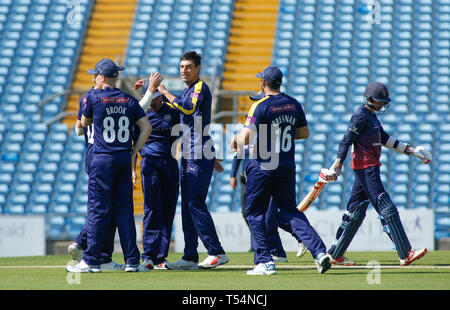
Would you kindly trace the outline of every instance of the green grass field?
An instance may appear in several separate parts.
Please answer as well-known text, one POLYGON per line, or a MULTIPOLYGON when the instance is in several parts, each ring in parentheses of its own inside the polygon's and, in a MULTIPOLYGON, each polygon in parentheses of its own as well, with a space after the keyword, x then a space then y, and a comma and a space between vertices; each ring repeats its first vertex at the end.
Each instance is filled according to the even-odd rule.
MULTIPOLYGON (((450 251, 432 251, 420 260, 407 267, 400 267, 396 252, 351 252, 346 255, 357 262, 357 268, 333 268, 321 276, 318 272, 308 251, 303 258, 299 259, 292 253, 288 253, 289 262, 277 264, 278 274, 271 276, 247 276, 245 271, 252 267, 253 253, 229 253, 230 263, 211 270, 183 271, 154 270, 147 273, 105 272, 95 274, 68 274, 64 268, 71 258, 67 255, 60 255, 8 258, 0 258, 0 290, 171 290, 450 290, 450 251), (373 260, 379 261, 381 268, 367 267, 367 263, 373 260)), ((183 256, 179 253, 169 253, 169 261, 177 260, 183 256)), ((115 253, 113 259, 123 263, 123 256, 115 253)), ((200 260, 207 254, 201 253, 200 260)))

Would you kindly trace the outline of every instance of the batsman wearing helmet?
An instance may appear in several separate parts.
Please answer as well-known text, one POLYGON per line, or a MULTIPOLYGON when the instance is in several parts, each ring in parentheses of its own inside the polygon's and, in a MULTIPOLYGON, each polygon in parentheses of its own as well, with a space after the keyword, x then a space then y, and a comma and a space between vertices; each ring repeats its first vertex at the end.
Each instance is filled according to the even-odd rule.
POLYGON ((394 244, 402 266, 408 265, 424 256, 427 252, 426 248, 418 250, 413 249, 404 230, 398 211, 384 187, 380 177, 380 159, 382 146, 397 152, 415 156, 421 160, 423 164, 428 164, 431 160, 431 154, 421 146, 413 148, 407 144, 397 140, 385 132, 377 117, 377 113, 386 111, 389 106, 391 100, 386 86, 378 82, 373 82, 367 86, 364 95, 365 103, 358 108, 351 118, 348 129, 340 143, 337 155, 340 162, 335 169, 325 172, 327 180, 335 181, 340 174, 342 166, 351 145, 353 146, 351 166, 355 176, 350 198, 347 204, 347 209, 343 216, 341 224, 337 231, 336 239, 329 251, 329 255, 333 264, 342 265, 355 265, 343 255, 364 220, 369 201, 373 206, 379 215, 383 228, 394 244))

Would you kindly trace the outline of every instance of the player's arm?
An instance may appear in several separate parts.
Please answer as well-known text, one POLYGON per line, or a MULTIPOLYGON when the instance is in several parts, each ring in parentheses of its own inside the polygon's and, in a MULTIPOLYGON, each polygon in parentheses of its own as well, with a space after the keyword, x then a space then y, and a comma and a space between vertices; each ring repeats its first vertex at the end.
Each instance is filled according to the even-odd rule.
POLYGON ((181 98, 176 96, 172 94, 166 89, 164 85, 159 85, 158 89, 168 100, 171 105, 177 109, 182 113, 186 115, 191 115, 194 113, 199 102, 199 100, 201 101, 203 97, 202 94, 203 82, 201 81, 194 86, 194 90, 191 96, 187 96, 187 98, 181 98))
POLYGON ((75 131, 77 135, 77 136, 81 136, 84 135, 84 130, 80 119, 77 119, 75 126, 75 131))
POLYGON ((78 112, 77 119, 75 126, 75 131, 78 137, 84 135, 84 130, 82 125, 81 122, 83 107, 87 100, 88 99, 84 96, 81 100, 80 98, 80 107, 78 112))
POLYGON ((132 181, 134 187, 134 185, 136 180, 136 176, 135 172, 137 157, 139 151, 143 146, 152 132, 152 127, 147 117, 145 116, 140 118, 139 118, 136 123, 136 124, 139 129, 139 135, 133 146, 132 151, 131 157, 132 161, 131 160, 132 181))
POLYGON ((238 152, 236 152, 232 162, 232 164, 230 176, 230 184, 234 190, 237 186, 237 181, 236 176, 242 159, 238 158, 237 153, 238 152))
POLYGON ((350 146, 358 139, 361 132, 365 129, 367 121, 363 115, 353 115, 350 121, 348 129, 344 135, 339 145, 337 156, 340 161, 340 165, 341 167, 348 153, 350 146))
POLYGON ((162 85, 159 85, 158 89, 163 96, 165 96, 168 101, 167 103, 170 107, 175 108, 175 105, 174 107, 173 103, 176 98, 176 96, 171 93, 166 89, 164 85, 160 84, 162 85))
POLYGON ((295 140, 306 139, 309 137, 309 128, 307 124, 306 126, 300 127, 299 126, 296 130, 296 133, 294 138, 295 140))
POLYGON ((309 138, 309 129, 305 114, 303 108, 299 102, 299 107, 296 124, 296 131, 295 135, 294 140, 306 139, 309 138))
MULTIPOLYGON (((145 112, 149 109, 151 102, 153 98, 153 94, 157 91, 158 86, 159 86, 163 79, 163 77, 161 73, 157 72, 158 73, 152 73, 149 78, 149 85, 145 93, 143 98, 139 101, 139 104, 145 112)), ((134 85, 135 90, 137 86, 141 80, 134 85)))
POLYGON ((254 126, 250 126, 248 127, 244 127, 239 134, 235 135, 232 140, 230 145, 231 151, 236 152, 237 152, 243 148, 243 146, 247 145, 253 140, 256 135, 256 130, 252 128, 254 126))
POLYGON ((432 157, 431 153, 422 146, 412 147, 406 143, 402 142, 387 134, 381 126, 381 142, 383 146, 396 152, 414 156, 420 159, 423 164, 427 164, 431 161, 432 157))
POLYGON ((82 127, 87 127, 93 123, 93 118, 90 118, 86 117, 83 113, 80 123, 82 127))
POLYGON ((150 135, 152 131, 152 127, 147 117, 145 116, 140 118, 139 118, 136 123, 136 124, 140 131, 136 141, 133 146, 132 153, 132 157, 136 157, 138 153, 145 143, 150 135))
POLYGON ((82 109, 81 113, 82 111, 80 122, 82 127, 87 127, 93 123, 93 116, 92 99, 90 95, 89 95, 83 100, 84 102, 82 109))

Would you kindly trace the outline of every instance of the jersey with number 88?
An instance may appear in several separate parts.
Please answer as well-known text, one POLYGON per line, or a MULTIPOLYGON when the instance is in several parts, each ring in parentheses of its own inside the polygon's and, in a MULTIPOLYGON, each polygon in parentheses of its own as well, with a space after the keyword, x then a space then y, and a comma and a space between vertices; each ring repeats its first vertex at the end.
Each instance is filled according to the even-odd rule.
POLYGON ((138 119, 145 116, 144 112, 136 99, 116 88, 107 88, 103 90, 98 90, 94 91, 89 95, 83 108, 83 114, 89 118, 93 118, 94 130, 94 153, 112 153, 122 151, 131 151, 134 125, 138 119))
POLYGON ((117 135, 116 132, 115 125, 115 121, 113 117, 109 116, 103 119, 103 138, 105 142, 109 143, 113 143, 117 139, 119 142, 124 143, 128 142, 130 135, 129 120, 127 116, 121 116, 118 120, 118 124, 117 135))

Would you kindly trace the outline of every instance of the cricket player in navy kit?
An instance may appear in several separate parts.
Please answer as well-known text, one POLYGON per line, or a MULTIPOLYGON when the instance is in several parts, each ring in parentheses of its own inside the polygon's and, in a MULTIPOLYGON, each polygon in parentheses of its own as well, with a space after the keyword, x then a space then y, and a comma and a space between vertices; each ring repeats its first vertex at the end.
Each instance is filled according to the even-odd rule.
MULTIPOLYGON (((86 93, 80 100, 80 106, 75 127, 76 132, 78 136, 84 135, 86 147, 85 156, 85 168, 88 175, 89 175, 89 167, 92 159, 94 138, 93 125, 83 128, 81 124, 82 107, 85 102, 87 97, 96 87, 94 87, 86 93)), ((111 257, 114 249, 114 241, 116 226, 114 221, 111 221, 110 229, 106 241, 105 248, 102 254, 103 263, 100 264, 100 270, 105 271, 124 270, 125 266, 113 261, 111 257)), ((74 260, 79 262, 83 256, 83 251, 87 250, 87 226, 85 223, 80 233, 72 244, 68 246, 68 251, 74 260)))
POLYGON ((136 232, 133 213, 132 180, 132 171, 137 153, 141 149, 151 132, 151 126, 144 112, 136 99, 115 87, 119 71, 125 70, 123 66, 118 66, 109 59, 102 59, 96 65, 95 69, 88 70, 88 74, 94 74, 98 90, 94 90, 87 96, 82 113, 81 123, 84 128, 94 123, 94 144, 93 149, 94 155, 90 165, 88 192, 88 217, 87 222, 88 246, 80 263, 66 270, 72 272, 101 272, 99 266, 102 248, 104 248, 110 223, 114 219, 118 228, 121 245, 124 255, 126 273, 139 271, 140 254, 136 242, 136 232), (140 133, 136 143, 132 146, 133 132, 136 125, 140 128, 140 133))
POLYGON ((408 265, 414 261, 424 256, 427 252, 426 248, 416 250, 412 248, 404 229, 397 209, 385 190, 380 177, 380 160, 382 146, 400 153, 414 156, 420 158, 423 164, 428 164, 431 160, 431 154, 421 146, 413 148, 407 144, 397 140, 385 132, 375 113, 386 110, 391 100, 386 86, 381 83, 373 82, 367 86, 364 95, 365 103, 358 108, 351 118, 349 127, 339 146, 337 157, 340 161, 335 170, 326 172, 328 180, 335 181, 341 173, 342 165, 352 144, 353 146, 351 165, 355 178, 350 198, 347 205, 347 210, 344 214, 336 235, 336 239, 329 251, 329 255, 333 264, 342 265, 352 265, 356 264, 344 256, 345 252, 365 217, 368 204, 372 204, 379 215, 383 229, 394 243, 402 266, 408 265))
MULTIPOLYGON (((150 269, 164 269, 171 239, 172 228, 179 192, 179 169, 177 160, 173 157, 171 151, 172 145, 178 137, 171 135, 172 126, 179 123, 180 115, 178 110, 163 103, 164 97, 156 90, 146 114, 152 126, 152 133, 140 151, 141 158, 141 177, 144 196, 143 243, 143 251, 142 255, 143 265, 150 269)), ((149 80, 146 80, 142 88, 144 95, 149 87, 149 80)))
POLYGON ((183 53, 180 62, 180 71, 181 77, 186 86, 182 94, 178 96, 172 94, 161 84, 158 89, 168 100, 167 104, 177 109, 180 113, 180 124, 184 127, 182 139, 182 155, 180 172, 182 225, 185 243, 184 254, 180 260, 173 262, 168 262, 164 265, 169 269, 184 270, 194 270, 199 268, 213 268, 229 261, 217 235, 213 220, 205 203, 213 171, 218 163, 215 158, 215 152, 212 139, 206 129, 210 122, 212 98, 209 88, 199 77, 201 65, 201 56, 194 51, 183 53), (200 238, 209 253, 202 263, 198 263, 199 257, 197 249, 198 245, 198 238, 200 238))
POLYGON ((251 157, 247 170, 247 180, 246 216, 252 231, 255 268, 247 271, 247 275, 271 275, 276 273, 276 268, 271 256, 266 216, 273 216, 268 210, 271 198, 275 204, 286 212, 292 231, 301 238, 314 257, 319 273, 324 273, 331 267, 330 259, 326 254, 326 246, 309 222, 304 214, 296 209, 295 174, 295 164, 294 160, 295 146, 294 139, 305 139, 309 137, 309 130, 303 109, 300 103, 292 97, 280 92, 283 74, 276 66, 269 66, 256 76, 261 78, 261 87, 266 96, 253 104, 248 114, 247 120, 242 131, 232 139, 231 147, 234 151, 256 139, 256 154, 251 157))
MULTIPOLYGON (((285 213, 276 206, 271 198, 271 201, 268 212, 274 212, 275 216, 267 217, 267 224, 270 236, 269 243, 270 241, 271 254, 274 262, 288 262, 287 256, 282 244, 278 231, 278 227, 292 234, 299 244, 299 248, 296 255, 299 259, 306 253, 307 249, 303 242, 294 234, 293 234, 289 224, 285 222, 285 213)), ((237 151, 233 159, 230 180, 230 184, 234 190, 237 186, 236 176, 240 165, 242 164, 242 169, 239 175, 239 180, 241 184, 241 200, 242 214, 248 227, 249 227, 245 214, 246 181, 246 169, 249 163, 249 145, 244 145, 244 155, 239 157, 237 151)), ((260 91, 258 94, 249 96, 250 100, 257 101, 265 97, 264 91, 260 91)))

